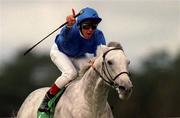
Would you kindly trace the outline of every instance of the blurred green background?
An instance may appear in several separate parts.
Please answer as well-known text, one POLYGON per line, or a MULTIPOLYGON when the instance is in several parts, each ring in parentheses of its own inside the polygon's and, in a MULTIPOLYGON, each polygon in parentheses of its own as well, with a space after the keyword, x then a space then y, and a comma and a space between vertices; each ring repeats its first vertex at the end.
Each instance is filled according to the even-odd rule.
MULTIPOLYGON (((118 97, 117 92, 111 89, 108 99, 112 108, 115 118, 142 118, 165 117, 171 117, 180 116, 180 61, 180 52, 172 59, 168 52, 161 50, 161 51, 153 53, 145 58, 141 62, 141 67, 137 70, 136 68, 130 69, 131 73, 131 79, 134 86, 132 95, 129 100, 121 101, 118 97)), ((49 55, 37 55, 33 53, 23 56, 23 52, 26 50, 21 50, 13 59, 13 61, 9 61, 1 65, 0 72, 0 105, 1 103, 0 112, 0 117, 8 116, 12 116, 16 114, 20 106, 28 94, 38 88, 46 86, 50 86, 60 74, 60 73, 56 67, 51 61, 49 55)))

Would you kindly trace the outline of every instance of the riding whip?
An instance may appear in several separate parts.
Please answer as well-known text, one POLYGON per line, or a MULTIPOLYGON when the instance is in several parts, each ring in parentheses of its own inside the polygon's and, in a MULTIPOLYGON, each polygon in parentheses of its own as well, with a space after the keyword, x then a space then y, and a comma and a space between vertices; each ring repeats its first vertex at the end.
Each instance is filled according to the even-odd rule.
MULTIPOLYGON (((57 28, 45 37, 34 45, 25 52, 24 55, 26 55, 28 53, 35 47, 47 38, 59 29, 66 25, 68 22, 66 22, 64 23, 57 28)), ((77 14, 75 16, 75 13, 73 9, 72 10, 74 17, 75 18, 82 14, 84 12, 82 11, 81 11, 77 14)))

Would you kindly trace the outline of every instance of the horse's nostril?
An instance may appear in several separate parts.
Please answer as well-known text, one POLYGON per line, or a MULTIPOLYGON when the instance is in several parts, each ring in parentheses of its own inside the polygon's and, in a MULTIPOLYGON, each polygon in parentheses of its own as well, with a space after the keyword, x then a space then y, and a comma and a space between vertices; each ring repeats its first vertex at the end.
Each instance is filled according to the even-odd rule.
POLYGON ((121 90, 125 90, 124 91, 127 89, 123 86, 119 86, 120 91, 121 90))
POLYGON ((132 91, 132 87, 128 88, 127 88, 123 86, 119 86, 119 89, 128 93, 130 93, 132 91))

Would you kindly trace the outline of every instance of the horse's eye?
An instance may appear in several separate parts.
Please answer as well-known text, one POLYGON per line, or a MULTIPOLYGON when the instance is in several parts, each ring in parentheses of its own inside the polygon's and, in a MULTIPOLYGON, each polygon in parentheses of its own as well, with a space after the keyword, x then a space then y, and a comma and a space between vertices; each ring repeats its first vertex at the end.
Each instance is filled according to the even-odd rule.
POLYGON ((111 62, 113 61, 108 60, 107 63, 110 65, 114 64, 111 62))

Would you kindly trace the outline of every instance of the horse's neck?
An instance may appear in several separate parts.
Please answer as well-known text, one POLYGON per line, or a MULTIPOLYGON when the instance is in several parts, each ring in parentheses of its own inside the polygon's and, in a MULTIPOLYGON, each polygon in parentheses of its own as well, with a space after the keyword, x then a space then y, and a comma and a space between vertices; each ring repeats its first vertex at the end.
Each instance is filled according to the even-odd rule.
POLYGON ((109 85, 108 87, 106 83, 105 85, 105 82, 101 79, 99 78, 96 84, 96 86, 94 90, 94 97, 96 101, 97 107, 97 109, 103 109, 106 105, 108 95, 109 91, 109 85))
MULTIPOLYGON (((109 88, 101 78, 100 79, 98 73, 96 73, 92 67, 85 73, 85 75, 84 75, 82 80, 83 82, 84 94, 85 98, 88 102, 88 103, 92 105, 92 104, 96 105, 93 107, 97 107, 94 109, 100 109, 104 107, 105 107, 109 90, 109 88)), ((98 66, 96 67, 99 72, 100 72, 101 66, 98 66)))

